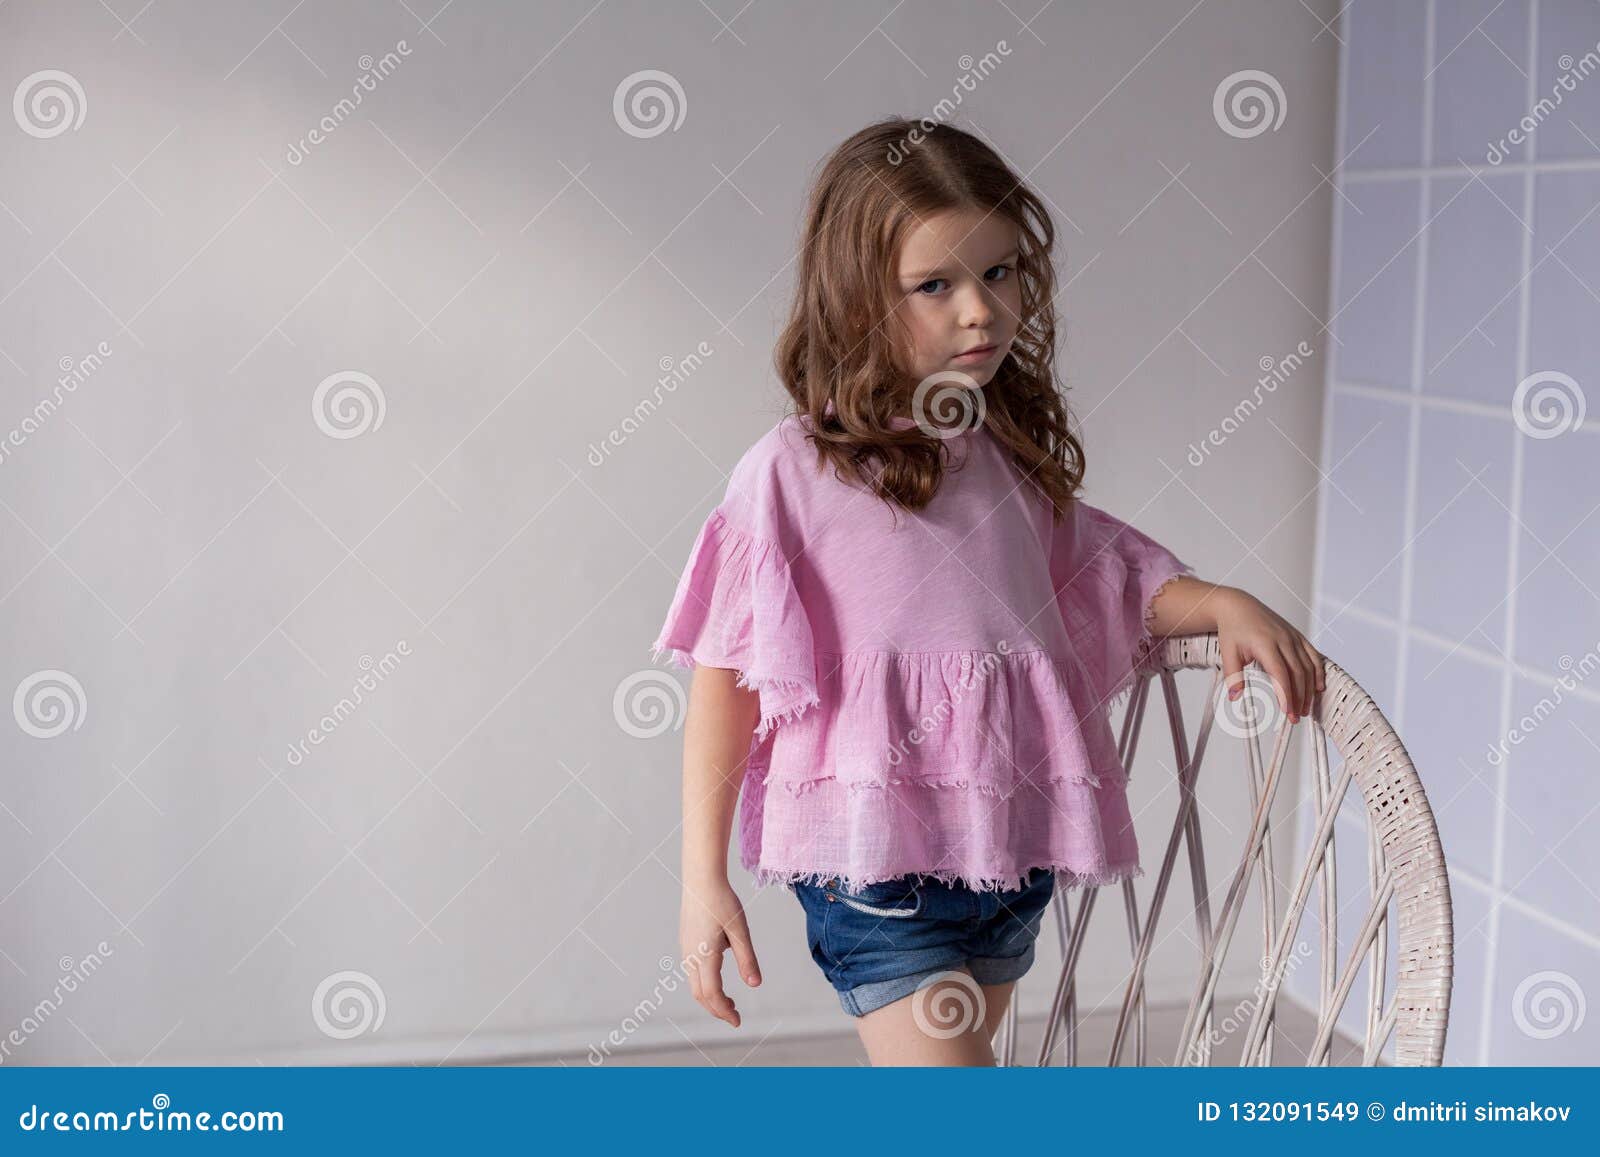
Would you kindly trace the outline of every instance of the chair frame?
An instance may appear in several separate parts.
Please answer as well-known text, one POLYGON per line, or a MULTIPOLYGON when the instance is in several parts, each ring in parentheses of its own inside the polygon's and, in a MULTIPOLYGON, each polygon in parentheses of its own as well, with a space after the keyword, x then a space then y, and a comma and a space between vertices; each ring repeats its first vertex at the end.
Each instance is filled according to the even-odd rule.
MULTIPOLYGON (((1321 965, 1316 1031, 1306 1064, 1328 1065, 1337 1022, 1365 956, 1369 972, 1363 1065, 1375 1065, 1392 1034, 1396 1065, 1441 1065, 1454 969, 1452 908, 1442 845, 1420 779, 1401 741, 1369 695, 1338 665, 1325 659, 1325 685, 1310 716, 1278 726, 1270 765, 1263 767, 1251 693, 1241 696, 1253 821, 1216 922, 1211 919, 1211 898, 1196 806, 1196 783, 1223 683, 1220 647, 1215 633, 1160 639, 1136 675, 1122 723, 1118 752, 1131 775, 1151 681, 1161 682, 1176 757, 1179 805, 1142 924, 1132 879, 1120 882, 1133 959, 1106 1064, 1119 1065, 1132 1034, 1134 1064, 1148 1064, 1145 973, 1181 843, 1187 850, 1202 959, 1173 1064, 1210 1064, 1216 988, 1253 875, 1262 877, 1262 970, 1240 1064, 1272 1064, 1277 1003, 1289 955, 1315 883, 1319 898, 1321 965), (1270 815, 1282 782, 1292 732, 1304 725, 1316 825, 1285 911, 1280 916, 1270 815), (1352 779, 1361 792, 1368 822, 1368 877, 1371 900, 1342 968, 1334 975, 1338 939, 1334 823, 1352 779), (1210 689, 1194 750, 1190 753, 1177 693, 1176 672, 1190 669, 1211 671, 1210 689), (1384 1006, 1390 903, 1397 915, 1396 990, 1384 1006), (1328 740, 1342 757, 1341 775, 1330 784, 1328 740)), ((1075 915, 1070 892, 1058 891, 1054 906, 1063 962, 1036 1064, 1078 1064, 1075 972, 1099 888, 1079 889, 1075 915)), ((997 1036, 998 1064, 1015 1065, 1017 1000, 1013 999, 997 1036)))

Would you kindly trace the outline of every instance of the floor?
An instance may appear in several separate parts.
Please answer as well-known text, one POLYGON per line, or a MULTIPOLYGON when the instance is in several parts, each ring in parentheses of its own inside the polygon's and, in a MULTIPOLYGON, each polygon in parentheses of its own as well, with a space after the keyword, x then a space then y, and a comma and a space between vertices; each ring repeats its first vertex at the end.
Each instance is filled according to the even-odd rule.
MULTIPOLYGON (((748 1040, 721 1045, 690 1045, 664 1050, 629 1050, 613 1055, 606 1064, 633 1066, 741 1066, 784 1067, 865 1065, 868 1057, 853 1032, 802 1038, 787 1037, 754 1044, 748 1040)), ((1279 1011, 1273 1058, 1274 1065, 1301 1066, 1315 1030, 1314 1015, 1284 1006, 1279 1011)), ((1186 1012, 1183 1006, 1149 1009, 1147 1028, 1150 1044, 1145 1064, 1170 1066, 1186 1012)), ((1115 1028, 1114 1014, 1089 1018, 1079 1030, 1078 1063, 1104 1065, 1115 1028)), ((1043 1018, 1021 1020, 1015 1064, 1036 1065, 1042 1040, 1043 1018)), ((1330 1063, 1337 1066, 1361 1064, 1357 1043, 1336 1035, 1330 1063)), ((1214 1049, 1212 1065, 1237 1065, 1242 1028, 1214 1049)), ((529 1065, 590 1065, 586 1056, 540 1057, 506 1063, 529 1065)), ((1134 1064, 1131 1038, 1123 1052, 1122 1064, 1134 1064)), ((1058 1045, 1053 1063, 1061 1064, 1065 1049, 1058 1045)))

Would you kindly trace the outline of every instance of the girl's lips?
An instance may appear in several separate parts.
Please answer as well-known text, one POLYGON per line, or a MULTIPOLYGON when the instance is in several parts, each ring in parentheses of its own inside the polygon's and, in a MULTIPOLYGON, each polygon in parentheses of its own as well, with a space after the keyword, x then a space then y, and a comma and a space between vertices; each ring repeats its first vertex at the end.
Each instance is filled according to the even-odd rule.
POLYGON ((995 352, 997 346, 991 345, 956 355, 953 360, 962 361, 978 361, 986 358, 995 352))

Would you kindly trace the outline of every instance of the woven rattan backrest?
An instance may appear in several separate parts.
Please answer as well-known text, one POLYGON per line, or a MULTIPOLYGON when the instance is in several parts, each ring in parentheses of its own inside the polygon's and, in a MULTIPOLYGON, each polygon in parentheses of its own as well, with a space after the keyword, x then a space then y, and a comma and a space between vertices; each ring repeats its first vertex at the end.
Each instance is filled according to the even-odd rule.
MULTIPOLYGON (((1108 1057, 1085 1058, 1087 1063, 1147 1064, 1145 972, 1167 911, 1168 891, 1181 847, 1188 860, 1200 954, 1198 973, 1173 1063, 1210 1064, 1218 982, 1249 891, 1259 886, 1262 931, 1258 981, 1243 1039, 1242 1064, 1274 1064, 1272 1031, 1286 966, 1314 891, 1321 951, 1316 1031, 1304 1063, 1329 1064, 1335 1028, 1363 963, 1367 970, 1365 1030, 1360 1060, 1375 1065, 1391 1034, 1400 1065, 1439 1065, 1443 1052, 1452 976, 1451 903, 1440 839, 1418 775, 1397 735, 1367 693, 1334 662, 1325 662, 1326 685, 1313 715, 1289 725, 1268 696, 1247 693, 1230 706, 1223 701, 1220 650, 1215 634, 1164 639, 1134 685, 1123 720, 1118 750, 1132 776, 1151 685, 1161 686, 1177 769, 1174 819, 1145 912, 1139 912, 1134 880, 1118 883, 1133 958, 1108 1057), (1253 819, 1214 920, 1197 808, 1202 760, 1221 701, 1228 713, 1224 726, 1246 746, 1253 819), (1336 818, 1352 781, 1365 805, 1370 902, 1352 943, 1337 943, 1336 818), (1289 745, 1297 732, 1304 736, 1314 826, 1302 861, 1289 872, 1277 872, 1272 806, 1282 789, 1289 745), (1209 673, 1210 688, 1198 735, 1191 752, 1177 695, 1177 674, 1190 669, 1209 673), (1393 993, 1384 1003, 1391 914, 1396 938, 1393 993), (1343 763, 1337 780, 1330 779, 1328 741, 1343 763), (1261 739, 1274 740, 1270 763, 1261 758, 1261 739)), ((1055 902, 1063 963, 1037 1064, 1079 1064, 1075 971, 1100 888, 1058 892, 1055 902)), ((1016 1063, 1016 1000, 998 1036, 1000 1064, 1016 1063)), ((1265 678, 1252 667, 1252 686, 1265 690, 1265 678)), ((1146 850, 1147 874, 1155 853, 1146 850)))

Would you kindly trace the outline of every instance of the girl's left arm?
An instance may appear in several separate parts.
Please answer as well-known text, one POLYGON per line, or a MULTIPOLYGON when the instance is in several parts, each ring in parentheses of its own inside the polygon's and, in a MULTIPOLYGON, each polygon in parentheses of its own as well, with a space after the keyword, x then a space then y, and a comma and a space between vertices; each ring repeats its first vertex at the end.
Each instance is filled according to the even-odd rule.
POLYGON ((1250 594, 1240 589, 1209 583, 1188 574, 1170 580, 1151 601, 1149 625, 1153 636, 1217 633, 1220 643, 1224 680, 1234 700, 1244 688, 1243 666, 1253 660, 1268 674, 1291 724, 1312 710, 1313 695, 1325 689, 1323 656, 1300 631, 1250 594))

